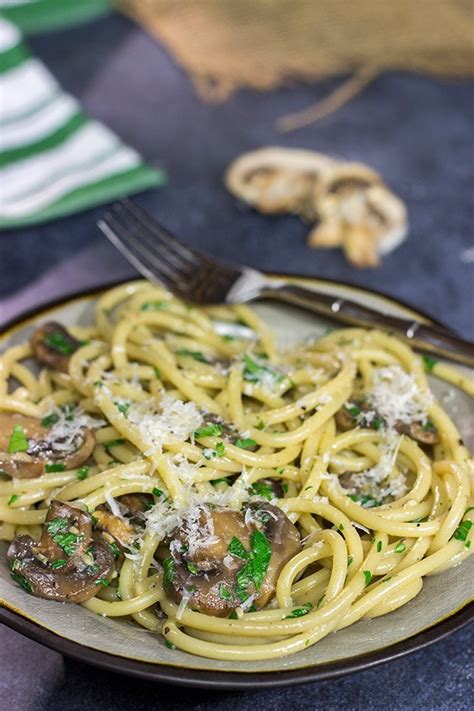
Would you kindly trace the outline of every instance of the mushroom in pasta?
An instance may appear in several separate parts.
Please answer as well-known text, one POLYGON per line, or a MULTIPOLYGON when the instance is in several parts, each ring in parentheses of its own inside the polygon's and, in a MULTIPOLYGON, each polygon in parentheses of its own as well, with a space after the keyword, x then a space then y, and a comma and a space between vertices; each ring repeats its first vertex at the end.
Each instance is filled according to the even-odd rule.
POLYGON ((95 596, 101 585, 108 585, 114 575, 115 569, 114 553, 111 546, 92 532, 92 517, 87 513, 66 503, 54 500, 49 508, 40 541, 35 541, 32 537, 25 535, 18 536, 11 544, 7 554, 10 565, 12 578, 30 593, 38 597, 60 601, 75 602, 82 602, 95 596))
POLYGON ((22 478, 34 478, 43 474, 49 465, 57 470, 68 469, 73 469, 80 466, 90 458, 95 445, 95 441, 92 431, 86 427, 79 427, 72 437, 68 431, 66 438, 62 433, 44 426, 41 420, 17 414, 0 413, 0 468, 11 477, 22 478))
POLYGON ((296 528, 280 509, 268 503, 260 501, 247 504, 241 512, 224 508, 203 506, 195 508, 172 534, 169 544, 170 556, 163 561, 164 571, 164 584, 169 596, 176 602, 187 601, 190 607, 209 615, 224 617, 239 606, 261 608, 273 597, 279 573, 285 564, 300 548, 300 536, 296 528))
MULTIPOLYGON (((365 402, 361 401, 351 401, 351 403, 345 405, 336 413, 335 418, 338 429, 342 431, 347 431, 357 426, 366 427, 370 429, 379 429, 385 425, 383 418, 365 402)), ((431 445, 436 444, 439 440, 439 436, 437 428, 429 419, 423 422, 419 421, 405 422, 400 421, 395 424, 395 430, 400 434, 406 435, 421 445, 431 445)))
POLYGON ((71 356, 77 349, 81 347, 81 342, 75 338, 60 324, 56 322, 48 322, 36 330, 30 340, 31 347, 34 355, 39 362, 62 372, 68 372, 69 361, 71 356))

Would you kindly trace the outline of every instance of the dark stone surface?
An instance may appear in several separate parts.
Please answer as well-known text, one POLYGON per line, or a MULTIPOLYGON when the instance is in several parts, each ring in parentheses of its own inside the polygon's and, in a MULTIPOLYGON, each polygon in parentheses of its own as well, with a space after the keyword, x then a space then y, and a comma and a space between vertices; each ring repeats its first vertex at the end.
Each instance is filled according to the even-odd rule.
MULTIPOLYGON (((282 137, 273 130, 278 116, 306 106, 336 86, 332 80, 313 86, 289 86, 271 93, 241 92, 224 105, 203 105, 197 98, 188 79, 153 40, 122 18, 112 17, 81 28, 35 38, 31 45, 67 89, 77 96, 90 114, 104 121, 153 163, 167 168, 170 178, 167 188, 141 196, 138 201, 189 242, 218 256, 266 269, 332 277, 378 289, 413 303, 468 336, 473 336, 473 262, 462 261, 462 253, 473 245, 472 142, 473 93, 468 82, 435 82, 426 78, 399 74, 381 77, 339 113, 303 130, 282 137), (408 203, 411 223, 410 239, 375 271, 356 271, 345 262, 340 252, 310 251, 305 244, 306 227, 295 218, 267 218, 240 208, 222 186, 222 175, 228 162, 242 151, 266 144, 308 147, 373 165, 408 203)), ((411 656, 344 679, 273 691, 215 693, 175 688, 127 679, 70 661, 2 627, 0 641, 0 707, 7 709, 150 709, 246 709, 256 705, 262 710, 289 707, 300 709, 446 709, 464 711, 472 702, 472 657, 473 627, 411 656)), ((0 238, 0 297, 4 297, 2 317, 66 291, 132 273, 119 256, 102 240, 94 225, 101 208, 42 226, 6 233, 0 238)))

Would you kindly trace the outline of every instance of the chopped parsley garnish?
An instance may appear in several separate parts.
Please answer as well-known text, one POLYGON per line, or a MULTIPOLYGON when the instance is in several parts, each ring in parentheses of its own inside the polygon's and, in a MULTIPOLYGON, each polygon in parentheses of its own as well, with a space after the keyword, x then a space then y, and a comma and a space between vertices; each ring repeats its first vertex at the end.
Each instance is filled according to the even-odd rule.
POLYGON ((27 437, 25 432, 23 428, 19 425, 15 425, 9 441, 7 450, 10 454, 14 453, 27 451, 29 446, 27 437))
POLYGON ((108 587, 110 583, 110 581, 106 578, 99 578, 101 579, 97 579, 95 582, 96 585, 101 585, 105 587, 108 587))
POLYGON ((224 456, 225 452, 225 446, 223 442, 218 442, 216 445, 215 450, 218 457, 220 457, 224 456))
POLYGON ((44 344, 49 348, 63 355, 69 355, 73 353, 76 349, 74 345, 67 340, 61 332, 57 331, 53 331, 53 332, 46 334, 44 338, 44 344))
POLYGON ((89 467, 85 466, 81 466, 77 471, 76 475, 78 480, 83 480, 87 479, 89 471, 89 467))
POLYGON ((431 420, 427 419, 425 423, 422 426, 423 431, 430 432, 435 432, 436 430, 436 428, 434 424, 431 420))
POLYGON ((347 559, 347 565, 348 567, 352 564, 353 560, 353 556, 349 555, 347 559))
POLYGON ((384 423, 383 419, 379 416, 377 416, 372 420, 371 424, 372 428, 376 430, 380 430, 384 423))
POLYGON ((432 372, 435 366, 438 362, 437 360, 430 356, 426 355, 424 356, 423 357, 423 361, 425 369, 428 372, 432 372))
POLYGON ((287 482, 283 482, 282 485, 283 492, 286 494, 287 492, 288 494, 289 487, 289 483, 287 482))
POLYGON ((246 449, 256 446, 256 441, 250 438, 244 438, 240 439, 240 438, 235 441, 235 446, 239 448, 246 449))
POLYGON ((377 543, 377 544, 376 548, 377 552, 381 552, 382 550, 382 541, 379 540, 377 543))
POLYGON ((230 479, 227 477, 223 477, 213 480, 211 480, 210 483, 214 486, 225 483, 225 484, 230 485, 230 479))
POLYGON ((406 551, 406 546, 405 544, 401 539, 397 544, 394 549, 394 552, 400 554, 406 551))
POLYGON ((185 356, 191 357, 198 362, 209 364, 211 361, 200 351, 191 351, 187 349, 183 348, 175 351, 176 355, 185 356))
POLYGON ((19 573, 12 570, 10 574, 12 579, 16 582, 27 592, 31 594, 32 594, 32 588, 30 584, 26 578, 22 575, 19 573))
POLYGON ((145 302, 141 307, 141 311, 157 311, 166 309, 168 305, 166 301, 158 300, 156 301, 145 302))
POLYGON ((169 588, 173 581, 175 573, 175 565, 174 561, 171 557, 163 560, 164 577, 163 578, 163 585, 165 588, 169 588))
POLYGON ((256 425, 256 428, 260 430, 262 430, 265 428, 265 424, 263 420, 261 419, 259 419, 256 425))
POLYGON ((288 615, 283 619, 289 619, 298 618, 306 615, 312 608, 312 603, 308 602, 304 604, 303 603, 302 607, 295 609, 288 615))
POLYGON ((194 436, 197 440, 205 437, 216 436, 220 436, 222 433, 222 426, 219 424, 208 424, 204 427, 200 428, 194 432, 194 436))
POLYGON ((237 620, 238 618, 237 612, 235 610, 229 615, 229 619, 237 620))
POLYGON ((369 571, 367 570, 363 571, 363 572, 365 580, 365 584, 367 587, 370 583, 372 579, 372 573, 369 571))
POLYGON ((51 568, 55 569, 59 569, 63 567, 67 563, 66 559, 56 559, 58 560, 54 560, 51 564, 51 568))
POLYGON ((45 465, 45 471, 48 473, 61 472, 66 470, 66 466, 64 463, 58 462, 56 463, 50 463, 45 465))
POLYGON ((232 595, 225 585, 221 583, 219 586, 219 598, 223 600, 230 601, 232 600, 232 595))
POLYGON ((51 427, 59 421, 59 416, 56 412, 52 412, 41 420, 41 425, 46 428, 50 428, 51 427))
POLYGON ((48 533, 54 535, 59 532, 67 528, 68 524, 68 519, 61 517, 56 517, 47 522, 46 526, 48 533))
POLYGON ((238 539, 233 538, 228 549, 229 550, 233 542, 237 541, 234 547, 240 551, 237 555, 242 558, 244 552, 246 557, 247 562, 239 571, 236 577, 237 583, 235 587, 235 592, 241 601, 245 601, 248 596, 248 587, 252 582, 256 590, 259 590, 265 576, 271 556, 271 547, 269 542, 263 532, 257 530, 252 533, 250 538, 251 550, 249 554, 238 539), (240 550, 240 545, 243 550, 240 550))
POLYGON ((155 486, 152 490, 153 495, 159 497, 163 496, 164 492, 160 489, 156 487, 155 486))
POLYGON ((82 536, 70 532, 64 533, 59 532, 53 536, 53 539, 57 544, 65 553, 68 557, 72 556, 78 543, 82 536))
POLYGON ((357 417, 361 412, 361 408, 356 405, 346 405, 344 406, 346 410, 352 417, 357 417))
POLYGON ((377 500, 371 496, 367 495, 348 495, 351 500, 355 502, 360 504, 363 508, 370 508, 374 507, 381 506, 381 502, 377 500))
POLYGON ((119 548, 117 544, 114 542, 108 544, 113 554, 115 560, 117 560, 120 556, 121 553, 119 548))
POLYGON ((115 402, 116 406, 119 411, 126 417, 130 408, 130 403, 126 402, 122 403, 118 402, 115 402))
POLYGON ((250 489, 250 493, 253 495, 258 496, 269 501, 277 497, 272 487, 268 482, 260 480, 251 485, 250 489))
POLYGON ((464 520, 456 529, 453 536, 456 540, 466 541, 467 537, 472 526, 472 522, 468 520, 464 520))
POLYGON ((187 569, 191 574, 196 575, 198 574, 198 569, 196 565, 192 562, 188 561, 186 565, 187 569))
POLYGON ((172 650, 176 649, 176 645, 170 641, 169 640, 165 640, 165 644, 167 648, 172 650))
POLYGON ((236 337, 229 334, 225 334, 222 336, 222 340, 225 342, 230 342, 236 340, 235 338, 236 337))
POLYGON ((8 507, 9 506, 15 502, 20 498, 20 495, 16 494, 13 494, 9 499, 7 503, 8 507))
POLYGON ((234 536, 231 540, 229 545, 227 549, 229 553, 242 559, 246 561, 249 557, 249 555, 242 543, 238 538, 234 536))
POLYGON ((276 382, 281 382, 284 378, 284 376, 274 371, 265 365, 259 364, 248 355, 244 355, 243 361, 244 365, 243 376, 245 381, 259 383, 269 378, 276 382))
POLYGON ((105 443, 104 444, 104 445, 106 449, 113 448, 113 447, 125 444, 126 439, 122 438, 116 438, 118 439, 111 440, 105 443))

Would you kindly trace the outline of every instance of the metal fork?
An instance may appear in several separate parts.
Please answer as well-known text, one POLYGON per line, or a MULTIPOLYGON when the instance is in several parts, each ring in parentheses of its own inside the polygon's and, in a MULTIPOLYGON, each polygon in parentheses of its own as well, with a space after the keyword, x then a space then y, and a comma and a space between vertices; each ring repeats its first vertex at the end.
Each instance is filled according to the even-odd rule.
POLYGON ((290 280, 270 278, 255 269, 238 265, 232 265, 213 259, 186 245, 180 241, 148 214, 129 199, 115 203, 97 224, 100 229, 133 266, 150 281, 162 284, 174 294, 185 301, 202 305, 245 303, 262 298, 274 298, 308 309, 334 321, 357 326, 381 329, 395 334, 407 341, 416 349, 429 352, 474 367, 474 344, 460 338, 442 327, 415 320, 404 319, 376 311, 359 303, 294 284, 290 280))

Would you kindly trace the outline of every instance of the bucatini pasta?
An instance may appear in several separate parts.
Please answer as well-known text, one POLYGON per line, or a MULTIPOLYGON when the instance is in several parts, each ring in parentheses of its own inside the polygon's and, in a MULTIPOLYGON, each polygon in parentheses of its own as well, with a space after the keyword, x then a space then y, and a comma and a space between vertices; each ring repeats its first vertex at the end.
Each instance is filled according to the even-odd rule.
POLYGON ((226 660, 260 660, 290 655, 361 619, 384 615, 404 605, 422 590, 424 577, 461 563, 471 552, 474 516, 471 460, 454 424, 430 392, 425 368, 473 394, 473 382, 444 365, 416 356, 406 344, 380 331, 351 328, 331 331, 319 339, 279 350, 271 333, 248 307, 191 309, 160 288, 141 281, 111 289, 98 300, 95 326, 64 328, 55 322, 41 326, 29 343, 10 347, 0 358, 0 538, 10 542, 8 557, 12 578, 29 593, 57 601, 75 602, 100 615, 132 618, 141 626, 161 634, 166 644, 197 655, 226 660))

